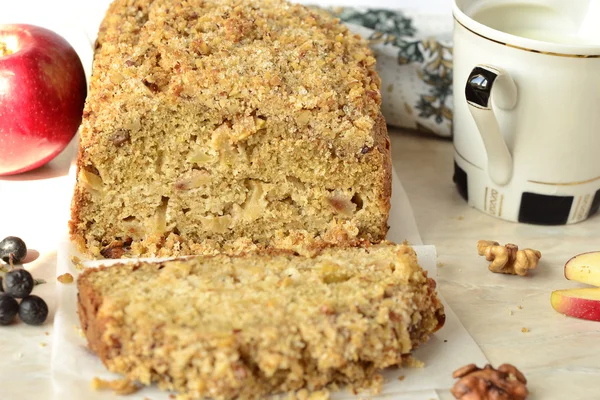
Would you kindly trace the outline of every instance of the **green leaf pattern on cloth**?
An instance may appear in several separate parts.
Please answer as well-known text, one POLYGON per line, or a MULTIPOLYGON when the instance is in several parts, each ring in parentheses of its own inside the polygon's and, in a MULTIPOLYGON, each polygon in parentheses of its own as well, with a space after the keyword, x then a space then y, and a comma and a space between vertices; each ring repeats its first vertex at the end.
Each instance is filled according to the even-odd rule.
POLYGON ((434 118, 437 124, 442 124, 445 120, 452 121, 453 117, 453 112, 448 102, 452 95, 452 50, 450 46, 446 46, 434 40, 420 42, 427 54, 427 58, 421 71, 417 72, 420 79, 430 87, 428 94, 421 94, 419 103, 415 106, 420 112, 419 116, 427 118, 434 118))
POLYGON ((351 8, 335 8, 334 13, 341 21, 345 22, 352 23, 366 27, 375 31, 374 35, 386 35, 392 40, 401 40, 400 37, 413 36, 417 33, 413 25, 412 19, 405 17, 403 13, 382 9, 370 9, 363 11, 351 8))
POLYGON ((382 79, 383 111, 387 121, 390 125, 419 130, 445 137, 451 137, 453 116, 452 103, 452 48, 451 41, 428 34, 427 30, 417 26, 414 18, 404 12, 379 9, 334 8, 328 10, 348 26, 352 31, 360 34, 368 40, 378 60, 378 70, 382 79), (397 86, 401 86, 405 92, 409 86, 411 93, 401 93, 397 86), (389 62, 390 56, 394 56, 395 62, 389 62))

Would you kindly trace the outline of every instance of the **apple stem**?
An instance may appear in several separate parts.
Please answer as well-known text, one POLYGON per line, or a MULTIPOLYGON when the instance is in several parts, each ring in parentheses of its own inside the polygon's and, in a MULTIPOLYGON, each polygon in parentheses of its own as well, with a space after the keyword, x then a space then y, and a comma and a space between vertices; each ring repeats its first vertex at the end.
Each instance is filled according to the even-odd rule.
POLYGON ((2 41, 0 41, 0 57, 8 56, 14 52, 10 51, 12 50, 8 48, 6 43, 2 41))

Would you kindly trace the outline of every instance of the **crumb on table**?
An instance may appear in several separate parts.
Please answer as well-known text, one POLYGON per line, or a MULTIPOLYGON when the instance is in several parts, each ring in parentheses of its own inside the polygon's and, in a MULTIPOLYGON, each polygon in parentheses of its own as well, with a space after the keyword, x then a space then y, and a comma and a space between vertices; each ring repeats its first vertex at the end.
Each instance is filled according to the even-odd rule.
POLYGON ((68 284, 73 283, 74 279, 72 275, 70 273, 67 273, 60 275, 57 277, 57 281, 64 284, 68 284))
POLYGON ((102 390, 113 390, 116 394, 123 395, 132 394, 140 390, 142 388, 133 382, 127 379, 107 380, 102 379, 97 377, 94 377, 91 382, 92 389, 97 391, 102 390))
POLYGON ((73 325, 74 329, 77 331, 78 335, 82 337, 82 338, 86 338, 85 334, 82 328, 76 325, 73 325))
POLYGON ((85 268, 80 258, 76 256, 72 256, 71 259, 71 261, 74 266, 77 270, 84 270, 85 268))

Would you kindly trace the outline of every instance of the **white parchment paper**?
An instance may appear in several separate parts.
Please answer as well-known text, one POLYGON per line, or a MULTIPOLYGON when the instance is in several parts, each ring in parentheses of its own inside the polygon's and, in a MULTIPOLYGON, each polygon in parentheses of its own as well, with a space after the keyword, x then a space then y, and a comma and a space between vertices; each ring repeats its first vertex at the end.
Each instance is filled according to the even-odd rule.
MULTIPOLYGON (((375 399, 422 400, 439 399, 435 389, 449 389, 453 383, 451 374, 455 369, 469 363, 484 364, 488 361, 447 304, 444 302, 447 319, 444 327, 432 337, 430 341, 415 352, 415 356, 425 363, 425 368, 414 368, 390 369, 384 372, 386 382, 380 395, 371 397, 375 399)), ((76 309, 77 285, 59 285, 57 287, 57 309, 54 321, 54 338, 51 368, 56 400, 104 400, 116 398, 114 394, 106 391, 100 392, 93 392, 89 383, 95 377, 106 379, 116 379, 120 376, 108 372, 98 358, 88 350, 85 338, 81 337, 76 309)), ((434 246, 423 246, 408 198, 394 170, 393 177, 392 207, 389 221, 390 227, 388 239, 397 242, 408 240, 414 247, 418 255, 420 264, 427 270, 432 278, 436 276, 436 252, 434 246)), ((66 238, 59 244, 57 274, 60 275, 68 272, 77 278, 78 272, 70 260, 73 255, 80 256, 66 238)), ((129 400, 168 400, 168 394, 152 386, 126 398, 129 400)), ((332 399, 362 399, 367 393, 357 396, 344 392, 332 393, 332 399)), ((85 262, 86 266, 94 266, 122 261, 97 260, 85 262)))

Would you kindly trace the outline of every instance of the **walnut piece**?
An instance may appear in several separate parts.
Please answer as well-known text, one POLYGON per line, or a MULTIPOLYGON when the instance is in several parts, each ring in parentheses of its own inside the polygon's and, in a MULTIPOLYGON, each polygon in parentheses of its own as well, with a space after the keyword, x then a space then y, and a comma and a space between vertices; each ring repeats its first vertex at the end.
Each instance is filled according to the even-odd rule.
POLYGON ((122 258, 129 249, 132 242, 129 238, 127 241, 116 240, 112 242, 101 250, 100 253, 104 258, 109 259, 113 259, 122 258))
POLYGON ((527 248, 520 251, 517 245, 509 243, 503 246, 494 241, 479 240, 477 244, 477 248, 479 256, 485 256, 486 260, 491 262, 488 268, 491 272, 524 276, 528 275, 528 271, 536 268, 542 255, 539 251, 527 248))
POLYGON ((125 143, 130 142, 130 132, 122 129, 118 129, 111 135, 110 140, 113 144, 114 146, 118 147, 122 147, 125 143))
POLYGON ((456 399, 465 400, 522 400, 526 399, 529 393, 526 386, 527 381, 523 374, 515 367, 509 364, 502 364, 496 370, 489 364, 482 369, 473 364, 469 364, 453 372, 453 378, 459 379, 451 390, 456 399))

